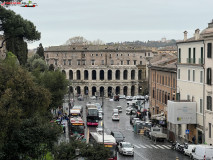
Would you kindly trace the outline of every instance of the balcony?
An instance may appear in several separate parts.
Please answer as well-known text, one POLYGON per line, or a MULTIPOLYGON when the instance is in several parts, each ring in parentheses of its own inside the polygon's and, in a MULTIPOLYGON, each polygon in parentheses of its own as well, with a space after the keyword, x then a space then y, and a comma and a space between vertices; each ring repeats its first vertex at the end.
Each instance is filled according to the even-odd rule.
POLYGON ((191 64, 195 64, 196 63, 196 59, 194 58, 187 58, 187 63, 191 64))
POLYGON ((203 58, 199 58, 199 64, 204 64, 204 59, 203 58))

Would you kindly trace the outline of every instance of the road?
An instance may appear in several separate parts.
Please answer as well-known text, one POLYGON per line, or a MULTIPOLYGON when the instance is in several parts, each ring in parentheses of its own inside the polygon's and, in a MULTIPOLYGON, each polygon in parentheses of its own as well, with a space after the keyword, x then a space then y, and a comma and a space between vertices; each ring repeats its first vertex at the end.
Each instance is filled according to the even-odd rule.
MULTIPOLYGON (((189 160, 190 158, 185 156, 178 152, 170 149, 171 145, 168 141, 162 142, 158 142, 157 141, 156 146, 153 141, 146 137, 142 135, 134 134, 132 125, 130 125, 129 120, 129 115, 126 115, 126 100, 124 99, 114 102, 116 101, 110 101, 106 98, 104 101, 104 123, 105 129, 107 133, 110 133, 110 131, 120 131, 125 137, 125 141, 132 143, 134 146, 134 153, 135 153, 134 157, 127 156, 123 156, 118 153, 118 160, 149 160, 175 160, 177 156, 180 160, 189 160), (120 121, 112 121, 112 117, 111 119, 113 109, 117 107, 115 106, 121 106, 123 107, 123 111, 120 115, 120 121)), ((90 101, 91 102, 96 102, 102 104, 101 99, 97 100, 88 100, 90 99, 83 101, 75 101, 75 105, 82 105, 85 109, 85 104, 90 101)), ((96 129, 91 127, 90 126, 90 130, 94 131, 96 129)), ((84 118, 85 116, 85 111, 84 113, 84 118)), ((146 106, 148 106, 147 103, 146 106)))

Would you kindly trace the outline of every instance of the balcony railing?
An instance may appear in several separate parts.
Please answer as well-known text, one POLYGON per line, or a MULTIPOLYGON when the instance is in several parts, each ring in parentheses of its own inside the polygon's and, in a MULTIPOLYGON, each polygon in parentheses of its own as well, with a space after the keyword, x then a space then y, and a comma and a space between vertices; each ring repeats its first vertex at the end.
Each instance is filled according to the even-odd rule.
POLYGON ((195 64, 196 63, 196 59, 194 58, 187 58, 187 63, 191 64, 195 64))
POLYGON ((204 64, 204 59, 203 58, 199 58, 199 64, 204 64))

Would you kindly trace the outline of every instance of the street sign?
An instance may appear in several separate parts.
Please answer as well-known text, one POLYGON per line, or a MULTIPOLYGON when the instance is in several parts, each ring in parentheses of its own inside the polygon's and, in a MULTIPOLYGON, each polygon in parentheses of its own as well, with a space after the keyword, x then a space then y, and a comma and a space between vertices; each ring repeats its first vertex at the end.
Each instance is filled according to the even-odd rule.
POLYGON ((189 134, 189 130, 186 130, 185 133, 188 134, 189 134))

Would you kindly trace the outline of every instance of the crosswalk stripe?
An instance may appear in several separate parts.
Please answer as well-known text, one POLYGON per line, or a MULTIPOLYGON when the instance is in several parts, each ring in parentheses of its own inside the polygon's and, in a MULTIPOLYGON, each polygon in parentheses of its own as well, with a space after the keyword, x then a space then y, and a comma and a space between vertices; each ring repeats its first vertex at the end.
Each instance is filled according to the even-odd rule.
POLYGON ((172 148, 165 145, 161 145, 167 149, 171 149, 172 148))
POLYGON ((166 145, 170 148, 171 148, 171 145, 166 145))
POLYGON ((157 149, 160 149, 156 146, 154 145, 150 145, 153 147, 157 149))
POLYGON ((157 145, 156 146, 162 149, 166 149, 162 147, 163 146, 157 145))
POLYGON ((140 148, 139 146, 135 145, 134 144, 135 147, 140 148))
POLYGON ((145 146, 140 144, 139 146, 143 148, 148 148, 145 146))
POLYGON ((144 145, 148 147, 148 148, 152 148, 152 147, 148 145, 144 145))

